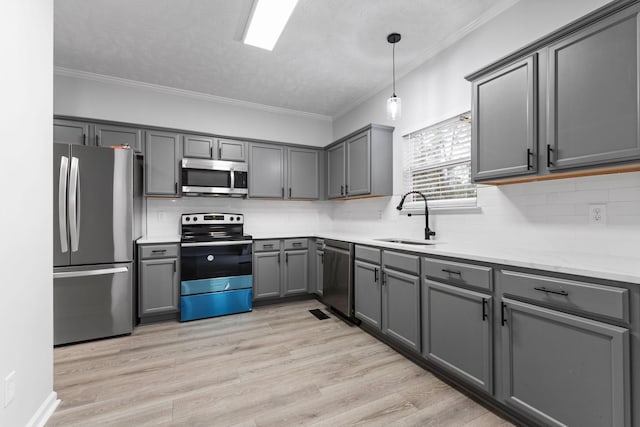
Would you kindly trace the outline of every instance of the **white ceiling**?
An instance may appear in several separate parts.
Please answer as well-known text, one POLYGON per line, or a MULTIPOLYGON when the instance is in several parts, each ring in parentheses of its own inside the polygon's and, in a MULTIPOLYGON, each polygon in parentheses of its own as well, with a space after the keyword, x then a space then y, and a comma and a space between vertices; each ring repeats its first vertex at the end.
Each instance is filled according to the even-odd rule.
POLYGON ((385 39, 390 32, 400 32, 403 38, 396 46, 396 76, 405 74, 444 47, 511 5, 516 0, 300 0, 276 46, 271 52, 242 44, 241 38, 253 0, 55 0, 55 66, 197 92, 288 109, 331 116, 338 115, 391 83, 391 46, 385 39))

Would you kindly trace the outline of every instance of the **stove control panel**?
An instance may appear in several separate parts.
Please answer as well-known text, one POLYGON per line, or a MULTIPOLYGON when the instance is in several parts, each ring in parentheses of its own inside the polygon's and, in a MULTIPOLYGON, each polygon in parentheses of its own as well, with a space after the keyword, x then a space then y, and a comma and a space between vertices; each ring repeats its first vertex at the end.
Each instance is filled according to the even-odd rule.
POLYGON ((228 213, 199 213, 197 214, 183 214, 181 217, 181 225, 191 224, 243 224, 244 222, 244 214, 228 213))

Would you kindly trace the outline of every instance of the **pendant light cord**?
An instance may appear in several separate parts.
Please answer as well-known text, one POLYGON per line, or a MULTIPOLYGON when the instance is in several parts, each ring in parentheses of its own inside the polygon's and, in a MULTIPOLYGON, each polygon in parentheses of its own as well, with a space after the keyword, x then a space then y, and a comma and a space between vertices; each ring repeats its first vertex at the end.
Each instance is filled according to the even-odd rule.
POLYGON ((397 43, 393 43, 392 46, 392 60, 393 68, 392 66, 393 82, 393 97, 396 97, 395 90, 395 44, 397 43))

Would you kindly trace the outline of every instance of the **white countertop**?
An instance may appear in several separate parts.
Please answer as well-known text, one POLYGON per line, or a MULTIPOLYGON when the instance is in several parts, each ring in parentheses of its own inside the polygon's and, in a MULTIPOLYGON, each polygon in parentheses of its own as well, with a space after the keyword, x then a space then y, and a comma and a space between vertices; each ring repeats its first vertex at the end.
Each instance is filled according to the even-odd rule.
MULTIPOLYGON (((550 250, 546 251, 509 247, 490 247, 483 245, 463 243, 443 242, 428 246, 420 246, 379 241, 369 236, 344 233, 328 232, 320 232, 307 234, 301 233, 293 234, 281 233, 253 235, 254 239, 271 239, 301 237, 313 237, 348 241, 358 244, 369 245, 418 253, 438 255, 498 264, 556 272, 609 280, 640 284, 640 254, 635 257, 628 257, 582 253, 574 253, 550 250)), ((395 236, 379 236, 383 238, 395 236)))
MULTIPOLYGON (((442 242, 428 246, 420 246, 379 241, 369 236, 328 231, 311 233, 259 233, 253 235, 254 240, 263 239, 282 239, 302 237, 323 238, 347 241, 359 244, 382 247, 430 255, 429 254, 514 266, 589 277, 601 279, 640 284, 640 253, 635 257, 628 257, 582 253, 574 253, 550 250, 532 250, 528 248, 502 247, 491 247, 484 245, 464 243, 442 242)), ((166 236, 142 237, 137 240, 138 244, 180 243, 180 235, 166 236)), ((379 236, 384 237, 397 237, 395 236, 379 236)))

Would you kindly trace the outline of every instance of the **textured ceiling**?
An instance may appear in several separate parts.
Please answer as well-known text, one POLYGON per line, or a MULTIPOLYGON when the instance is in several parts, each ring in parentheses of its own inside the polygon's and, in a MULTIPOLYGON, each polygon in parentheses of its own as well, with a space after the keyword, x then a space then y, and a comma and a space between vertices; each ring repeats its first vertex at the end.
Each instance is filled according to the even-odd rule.
POLYGON ((413 69, 446 43, 477 23, 513 4, 515 0, 300 0, 276 46, 271 52, 242 44, 241 38, 252 2, 245 0, 55 0, 55 62, 56 66, 300 111, 334 116, 391 83, 391 47, 386 40, 387 33, 400 32, 403 38, 396 47, 396 73, 401 75, 413 69))

